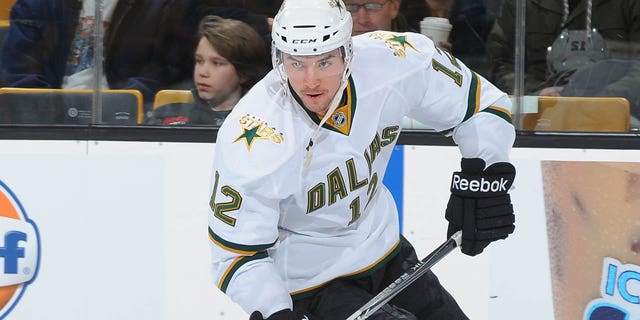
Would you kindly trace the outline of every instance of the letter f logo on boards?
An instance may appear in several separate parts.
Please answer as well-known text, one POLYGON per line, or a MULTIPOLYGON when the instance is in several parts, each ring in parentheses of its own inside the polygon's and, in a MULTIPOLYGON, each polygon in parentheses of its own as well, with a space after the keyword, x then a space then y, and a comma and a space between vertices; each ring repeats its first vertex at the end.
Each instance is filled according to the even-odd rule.
POLYGON ((36 277, 39 265, 40 251, 40 242, 38 230, 34 222, 28 218, 24 209, 18 199, 4 183, 0 180, 0 319, 4 319, 18 303, 26 288, 36 277))

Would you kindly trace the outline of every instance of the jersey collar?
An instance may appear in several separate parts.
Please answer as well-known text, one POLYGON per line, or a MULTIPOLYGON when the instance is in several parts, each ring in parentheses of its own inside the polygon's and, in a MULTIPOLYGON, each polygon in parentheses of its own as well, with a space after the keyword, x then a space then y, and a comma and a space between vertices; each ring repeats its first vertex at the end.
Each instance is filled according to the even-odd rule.
MULTIPOLYGON (((339 105, 328 120, 324 123, 322 127, 329 130, 340 133, 344 135, 349 135, 352 125, 356 107, 356 92, 352 77, 350 76, 339 105)), ((288 84, 293 97, 313 121, 318 125, 322 120, 313 112, 307 109, 302 102, 302 101, 290 84, 288 84)))

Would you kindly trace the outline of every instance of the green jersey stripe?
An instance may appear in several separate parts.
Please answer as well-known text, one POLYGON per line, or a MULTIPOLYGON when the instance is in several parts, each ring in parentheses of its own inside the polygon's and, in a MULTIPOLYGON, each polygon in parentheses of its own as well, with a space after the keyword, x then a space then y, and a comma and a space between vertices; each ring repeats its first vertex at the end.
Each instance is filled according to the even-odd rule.
POLYGON ((467 120, 476 113, 478 112, 480 93, 480 89, 479 80, 476 73, 472 71, 472 76, 470 85, 469 90, 467 105, 467 111, 464 118, 462 122, 467 120))
POLYGON ((235 243, 225 240, 221 237, 215 234, 209 226, 208 231, 210 240, 219 246, 226 250, 244 255, 254 255, 256 252, 263 251, 275 245, 277 240, 271 243, 266 244, 250 245, 244 245, 235 243))
POLYGON ((251 261, 262 259, 268 257, 267 251, 262 251, 257 253, 252 256, 242 256, 235 259, 226 271, 222 277, 218 286, 221 291, 226 293, 226 291, 231 280, 236 271, 240 268, 245 264, 251 261))
POLYGON ((493 106, 491 106, 481 111, 493 114, 503 119, 509 123, 512 123, 512 117, 509 111, 502 108, 500 108, 493 106))

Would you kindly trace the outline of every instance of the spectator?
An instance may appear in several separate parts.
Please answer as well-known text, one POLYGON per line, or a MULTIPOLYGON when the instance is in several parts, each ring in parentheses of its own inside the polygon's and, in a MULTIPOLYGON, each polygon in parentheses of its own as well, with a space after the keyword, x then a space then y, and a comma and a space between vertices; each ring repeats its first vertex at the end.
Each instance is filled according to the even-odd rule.
POLYGON ((554 96, 575 96, 598 97, 624 97, 630 102, 631 122, 631 128, 636 131, 640 126, 640 92, 638 89, 640 86, 640 61, 636 59, 606 59, 585 66, 577 69, 567 80, 562 86, 548 87, 541 90, 539 95, 554 96))
MULTIPOLYGON (((524 88, 525 94, 538 94, 543 89, 549 87, 561 87, 576 69, 609 57, 616 58, 634 58, 629 46, 640 41, 640 3, 636 1, 614 0, 593 1, 589 0, 528 0, 526 2, 524 88), (571 42, 581 44, 573 51, 571 42), (547 60, 549 47, 553 48, 549 55, 552 59, 547 60)), ((488 39, 487 45, 492 65, 489 79, 504 90, 512 94, 515 81, 514 67, 515 27, 515 0, 504 0, 488 39)), ((544 94, 555 94, 549 88, 544 94)))
POLYGON ((165 29, 164 22, 170 12, 166 11, 168 0, 144 0, 128 1, 106 0, 98 2, 91 0, 18 0, 13 7, 10 14, 11 24, 2 53, 2 59, 0 75, 0 85, 9 87, 91 89, 98 87, 116 89, 138 89, 143 95, 146 102, 150 102, 158 89, 163 85, 163 81, 172 81, 165 69, 163 55, 165 44, 161 40, 166 39, 158 33, 165 29), (95 46, 97 42, 95 29, 98 21, 102 21, 104 28, 104 67, 99 84, 95 83, 95 53, 99 52, 95 46), (95 18, 95 3, 101 4, 102 17, 95 18))
POLYGON ((211 15, 203 18, 198 27, 198 37, 199 41, 195 53, 195 65, 193 77, 196 88, 191 90, 194 97, 194 103, 181 103, 164 105, 155 110, 150 124, 158 124, 171 125, 176 124, 209 125, 219 126, 244 94, 259 80, 265 75, 268 69, 268 63, 265 57, 265 46, 259 34, 249 25, 238 20, 226 19, 211 15))
POLYGON ((265 59, 270 60, 270 54, 269 50, 271 42, 270 19, 265 15, 253 13, 248 5, 244 7, 237 4, 227 7, 222 6, 229 2, 236 2, 223 0, 171 0, 171 15, 169 24, 171 33, 166 33, 167 39, 163 42, 167 43, 165 56, 168 60, 164 63, 170 67, 171 82, 166 85, 173 89, 190 89, 194 87, 193 79, 194 49, 200 40, 197 36, 199 23, 205 16, 213 15, 228 19, 240 20, 254 28, 259 34, 264 42, 265 51, 264 55, 265 59))
POLYGON ((368 32, 379 30, 406 32, 409 31, 416 32, 417 30, 410 26, 403 15, 399 11, 401 0, 346 0, 345 4, 353 19, 353 29, 352 34, 355 36, 368 32))

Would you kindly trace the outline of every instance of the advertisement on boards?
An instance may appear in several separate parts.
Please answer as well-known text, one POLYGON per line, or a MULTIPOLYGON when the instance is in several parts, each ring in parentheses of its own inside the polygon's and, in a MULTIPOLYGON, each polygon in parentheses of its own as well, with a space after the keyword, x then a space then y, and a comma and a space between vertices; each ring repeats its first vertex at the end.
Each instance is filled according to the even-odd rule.
MULTIPOLYGON (((32 319, 99 320, 105 319, 166 320, 190 319, 225 320, 247 319, 249 315, 217 289, 211 278, 209 240, 206 232, 212 159, 215 148, 214 144, 158 143, 148 142, 0 141, 0 320, 32 319)), ((508 239, 494 243, 481 255, 470 257, 455 250, 432 269, 470 318, 476 320, 547 320, 632 320, 640 318, 640 160, 640 151, 514 149, 512 158, 517 170, 516 181, 511 193, 516 213, 516 231, 508 239)), ((423 146, 402 146, 400 157, 391 163, 392 183, 387 180, 401 211, 403 235, 413 243, 422 258, 444 240, 447 226, 444 218, 452 172, 459 169, 460 153, 455 147, 423 146)))
POLYGON ((0 247, 0 257, 3 261, 0 265, 0 319, 5 318, 19 302, 27 287, 37 278, 40 256, 40 239, 37 224, 29 218, 18 198, 5 183, 0 180, 0 236, 2 240, 0 247))
POLYGON ((613 320, 640 319, 640 162, 542 161, 542 175, 544 183, 544 196, 551 271, 555 320, 613 320))

